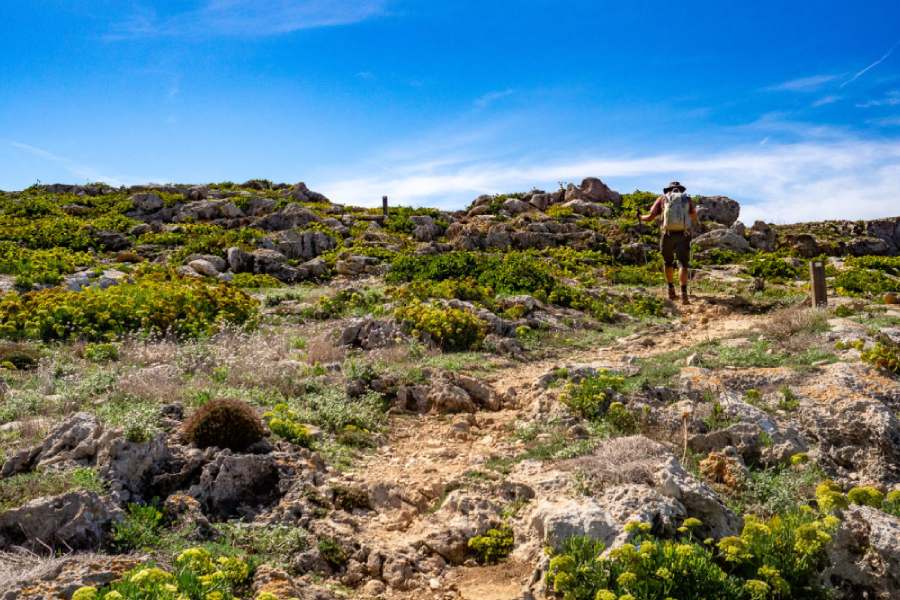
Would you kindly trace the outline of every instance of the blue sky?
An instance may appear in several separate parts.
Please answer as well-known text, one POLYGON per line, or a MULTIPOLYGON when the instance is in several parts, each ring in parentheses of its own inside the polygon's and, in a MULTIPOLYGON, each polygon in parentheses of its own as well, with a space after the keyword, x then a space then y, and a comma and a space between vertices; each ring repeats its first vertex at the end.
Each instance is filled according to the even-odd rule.
POLYGON ((866 218, 900 213, 900 2, 819 2, 481 0, 188 0, 176 2, 109 0, 24 0, 0 5, 0 189, 20 189, 35 182, 104 180, 110 183, 241 181, 253 177, 307 184, 343 203, 377 204, 384 193, 399 203, 460 208, 479 193, 525 190, 598 175, 618 190, 657 189, 674 177, 686 183, 692 193, 728 195, 743 202, 742 220, 790 221, 826 218, 866 218))

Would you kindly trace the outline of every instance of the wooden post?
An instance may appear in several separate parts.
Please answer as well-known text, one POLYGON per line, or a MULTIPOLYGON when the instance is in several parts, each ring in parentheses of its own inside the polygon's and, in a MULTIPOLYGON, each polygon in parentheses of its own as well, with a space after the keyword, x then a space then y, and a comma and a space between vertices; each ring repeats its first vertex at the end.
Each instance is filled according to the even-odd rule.
POLYGON ((810 261, 811 294, 812 304, 814 307, 827 306, 827 295, 824 263, 817 261, 810 261))
POLYGON ((383 196, 382 201, 382 206, 383 218, 387 219, 388 215, 388 196, 383 196))

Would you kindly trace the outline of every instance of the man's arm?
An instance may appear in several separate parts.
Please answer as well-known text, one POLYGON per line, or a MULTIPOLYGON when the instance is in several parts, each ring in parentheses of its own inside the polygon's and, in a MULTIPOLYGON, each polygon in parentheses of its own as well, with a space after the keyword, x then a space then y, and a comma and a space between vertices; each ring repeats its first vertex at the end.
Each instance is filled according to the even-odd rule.
POLYGON ((662 207, 663 197, 661 196, 656 199, 656 200, 652 206, 649 213, 645 215, 639 215, 640 220, 644 222, 649 222, 654 220, 660 215, 662 211, 662 207))

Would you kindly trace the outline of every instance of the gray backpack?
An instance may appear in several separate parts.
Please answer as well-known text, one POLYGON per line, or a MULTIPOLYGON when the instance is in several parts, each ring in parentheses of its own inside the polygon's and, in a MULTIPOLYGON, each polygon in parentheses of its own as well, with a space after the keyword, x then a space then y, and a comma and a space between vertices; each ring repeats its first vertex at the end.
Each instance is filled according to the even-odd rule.
POLYGON ((663 210, 663 230, 673 232, 687 231, 690 223, 690 208, 691 200, 688 194, 681 192, 671 192, 665 195, 663 210))

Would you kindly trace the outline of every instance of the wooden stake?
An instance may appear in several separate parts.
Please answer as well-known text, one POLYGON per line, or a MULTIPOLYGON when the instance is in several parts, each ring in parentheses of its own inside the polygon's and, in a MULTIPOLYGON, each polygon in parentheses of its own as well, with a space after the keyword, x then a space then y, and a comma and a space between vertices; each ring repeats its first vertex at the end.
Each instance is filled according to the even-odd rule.
POLYGON ((817 307, 827 305, 827 294, 824 263, 816 261, 810 261, 811 294, 812 306, 817 307))
POLYGON ((388 196, 383 196, 382 201, 382 205, 383 217, 386 219, 388 216, 388 196))

